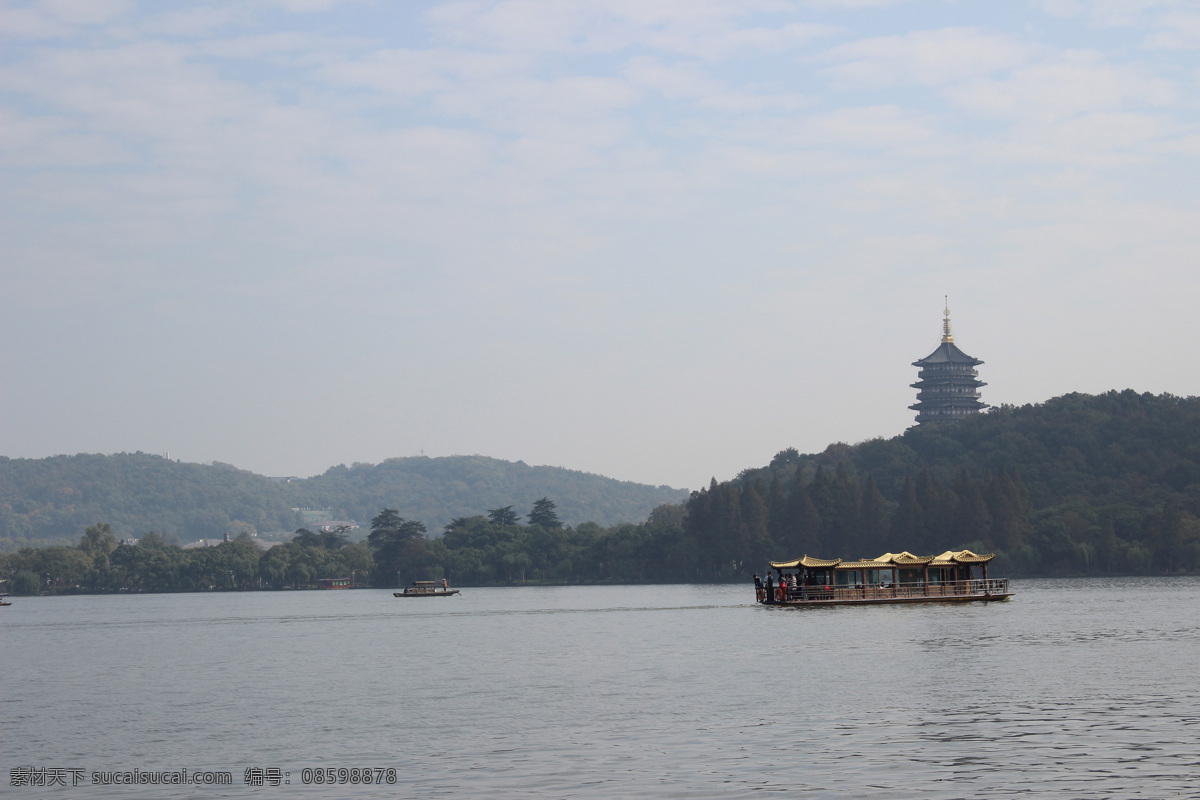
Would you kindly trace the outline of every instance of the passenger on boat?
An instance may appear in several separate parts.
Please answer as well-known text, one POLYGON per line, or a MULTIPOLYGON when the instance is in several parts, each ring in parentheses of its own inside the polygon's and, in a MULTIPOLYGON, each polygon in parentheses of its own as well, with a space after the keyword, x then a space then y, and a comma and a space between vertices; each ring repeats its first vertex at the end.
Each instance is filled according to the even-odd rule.
POLYGON ((774 598, 773 576, 768 572, 766 577, 765 590, 766 602, 772 602, 774 598))

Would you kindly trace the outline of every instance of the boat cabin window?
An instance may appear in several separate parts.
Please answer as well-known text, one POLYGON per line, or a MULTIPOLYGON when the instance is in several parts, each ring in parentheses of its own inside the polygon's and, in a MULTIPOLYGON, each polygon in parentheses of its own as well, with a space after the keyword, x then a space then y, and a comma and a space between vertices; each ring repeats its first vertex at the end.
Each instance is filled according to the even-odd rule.
POLYGON ((863 574, 862 570, 836 570, 834 574, 835 580, 835 587, 846 588, 857 588, 861 587, 863 574))
POLYGON ((867 570, 867 584, 871 586, 881 586, 890 587, 893 583, 893 570, 889 569, 877 570, 879 569, 867 570))
POLYGON ((830 570, 812 570, 807 572, 804 580, 806 585, 813 586, 820 586, 829 585, 832 581, 830 570))

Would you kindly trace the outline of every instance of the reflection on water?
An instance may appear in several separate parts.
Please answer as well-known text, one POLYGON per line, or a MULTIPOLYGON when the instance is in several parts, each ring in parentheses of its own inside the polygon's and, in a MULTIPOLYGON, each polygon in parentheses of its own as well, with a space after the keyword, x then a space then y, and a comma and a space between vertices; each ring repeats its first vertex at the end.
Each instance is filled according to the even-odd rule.
POLYGON ((384 591, 22 598, 0 615, 3 796, 154 797, 639 797, 737 797, 752 790, 820 797, 939 798, 1016 796, 1154 798, 1200 796, 1200 706, 1193 676, 1200 659, 1200 579, 1014 581, 1015 598, 1007 604, 806 609, 757 607, 750 587, 703 586, 474 589, 450 598, 397 599, 384 591), (234 774, 233 787, 86 787, 48 791, 9 786, 10 770, 21 765, 99 770, 225 770, 234 774), (301 786, 304 768, 395 767, 398 786, 301 786), (279 789, 243 785, 246 768, 278 768, 292 783, 279 789))

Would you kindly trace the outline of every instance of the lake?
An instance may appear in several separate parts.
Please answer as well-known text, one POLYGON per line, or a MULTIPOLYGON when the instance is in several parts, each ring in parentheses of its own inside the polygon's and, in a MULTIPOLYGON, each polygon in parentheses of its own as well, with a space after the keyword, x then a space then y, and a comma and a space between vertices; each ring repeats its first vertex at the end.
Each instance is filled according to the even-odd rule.
POLYGON ((1016 596, 1006 603, 797 609, 755 606, 752 586, 699 585, 466 589, 457 598, 399 599, 382 590, 16 598, 0 612, 0 797, 157 798, 731 798, 758 792, 809 798, 1159 798, 1200 796, 1200 577, 1012 581, 1016 596), (114 781, 182 770, 230 785, 123 785, 114 781), (14 785, 48 778, 66 787, 14 785))

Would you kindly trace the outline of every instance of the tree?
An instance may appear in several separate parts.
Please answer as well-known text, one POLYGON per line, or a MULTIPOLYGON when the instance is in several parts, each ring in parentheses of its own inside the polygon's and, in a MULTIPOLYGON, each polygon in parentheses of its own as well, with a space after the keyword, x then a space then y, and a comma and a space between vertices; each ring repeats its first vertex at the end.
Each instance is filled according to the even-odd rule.
POLYGON ((970 475, 965 468, 959 471, 954 488, 958 501, 954 519, 954 531, 958 541, 979 540, 989 549, 994 546, 991 537, 992 522, 983 493, 983 486, 970 475))
POLYGON ((372 531, 383 529, 395 530, 406 521, 401 517, 396 509, 385 508, 370 521, 372 531))
POLYGON ((774 546, 770 539, 768 528, 769 518, 768 506, 761 493, 761 483, 757 482, 743 487, 738 502, 740 516, 736 530, 738 539, 732 562, 758 564, 772 557, 779 558, 771 551, 774 546))
POLYGON ((38 574, 30 570, 22 569, 14 572, 10 584, 12 593, 19 595, 37 595, 41 587, 41 580, 38 574))
POLYGON ((425 539, 426 528, 423 523, 403 519, 395 509, 385 509, 370 521, 372 530, 367 540, 376 565, 373 581, 377 586, 392 586, 398 575, 408 576, 429 563, 429 552, 425 539))
POLYGON ((885 550, 888 536, 888 528, 886 504, 882 495, 878 489, 873 475, 869 473, 862 490, 858 527, 861 547, 870 555, 885 550))
POLYGON ((493 509, 487 511, 489 521, 496 525, 507 526, 516 525, 520 516, 513 510, 513 506, 509 505, 501 508, 493 509))
POLYGON ((778 470, 790 465, 798 465, 801 460, 799 452, 793 447, 788 447, 776 454, 773 458, 769 465, 770 470, 778 470))
MULTIPOLYGON (((292 542, 303 547, 316 548, 332 551, 338 550, 348 545, 348 536, 349 526, 342 525, 331 531, 324 531, 316 533, 304 528, 298 529, 293 536, 292 542)), ((398 524, 403 523, 403 519, 396 516, 400 523, 396 523, 389 517, 380 524, 398 524)), ((374 520, 371 527, 375 529, 374 520)), ((376 516, 376 520, 380 520, 380 516, 376 516)))
POLYGON ((163 549, 166 545, 162 537, 154 531, 150 531, 141 537, 137 542, 137 546, 148 550, 153 549, 158 550, 163 549))
POLYGON ((891 521, 890 538, 893 544, 889 549, 907 551, 924 556, 927 543, 925 513, 918 499, 914 482, 910 477, 905 480, 898 507, 891 521))
POLYGON ((784 550, 786 559, 808 554, 817 555, 822 546, 820 535, 822 521, 819 513, 810 496, 801 470, 797 470, 785 506, 785 522, 783 526, 783 537, 780 543, 784 550))
POLYGON ((111 531, 109 523, 98 523, 87 528, 80 542, 79 549, 93 557, 108 556, 115 550, 119 543, 115 535, 111 531))
POLYGON ((537 525, 546 528, 561 528, 561 523, 556 512, 556 504, 544 496, 543 498, 534 502, 531 512, 527 517, 530 525, 537 525))

